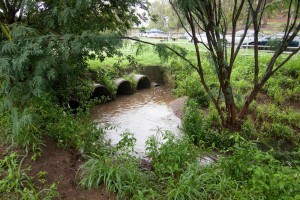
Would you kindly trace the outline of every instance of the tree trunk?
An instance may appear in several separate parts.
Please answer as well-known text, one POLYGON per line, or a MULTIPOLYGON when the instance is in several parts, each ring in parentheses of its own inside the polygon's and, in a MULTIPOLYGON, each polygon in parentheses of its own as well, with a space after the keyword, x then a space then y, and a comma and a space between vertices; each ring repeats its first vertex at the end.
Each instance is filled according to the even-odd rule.
POLYGON ((241 119, 241 120, 245 118, 248 112, 249 108, 249 107, 252 102, 256 97, 257 96, 259 91, 261 87, 257 86, 256 85, 250 94, 247 98, 243 107, 239 114, 239 119, 241 119))
POLYGON ((224 97, 225 101, 226 109, 226 116, 227 114, 226 121, 226 126, 231 127, 231 126, 235 127, 236 126, 238 121, 237 122, 236 106, 235 104, 233 95, 232 90, 230 84, 226 84, 222 92, 223 92, 224 97))

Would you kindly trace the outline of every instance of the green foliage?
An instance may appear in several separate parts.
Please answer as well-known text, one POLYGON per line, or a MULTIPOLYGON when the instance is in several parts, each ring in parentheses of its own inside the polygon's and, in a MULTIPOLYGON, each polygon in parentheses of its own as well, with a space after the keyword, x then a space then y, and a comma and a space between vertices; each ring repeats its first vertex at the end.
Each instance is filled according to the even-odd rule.
POLYGON ((262 152, 252 143, 245 142, 238 139, 238 141, 234 147, 232 156, 227 159, 223 159, 220 165, 226 175, 230 175, 231 178, 239 183, 239 188, 245 190, 249 190, 243 198, 247 199, 247 195, 252 196, 252 198, 258 199, 263 198, 278 199, 299 198, 299 190, 300 178, 298 173, 299 167, 284 166, 268 152, 262 152))
POLYGON ((11 33, 7 25, 2 23, 3 22, 0 22, 1 36, 2 34, 8 39, 9 39, 10 42, 12 39, 11 33))
POLYGON ((92 123, 90 117, 84 112, 79 112, 75 118, 69 111, 64 111, 64 109, 48 101, 44 101, 44 103, 40 105, 40 115, 45 123, 43 129, 45 132, 45 134, 56 141, 59 147, 68 148, 74 148, 78 150, 83 154, 100 153, 104 145, 103 137, 104 133, 103 133, 102 129, 98 129, 95 124, 92 123))
POLYGON ((115 192, 117 193, 120 199, 124 199, 129 196, 133 196, 136 192, 146 187, 148 181, 139 168, 136 161, 132 159, 125 159, 121 157, 116 156, 115 158, 103 157, 99 157, 95 155, 94 157, 89 159, 81 168, 82 174, 82 179, 79 185, 85 186, 90 189, 93 188, 97 188, 100 184, 104 183, 108 191, 115 192))
POLYGON ((99 83, 105 86, 106 86, 113 96, 115 96, 117 91, 116 84, 115 86, 114 80, 117 76, 117 70, 113 67, 109 69, 104 69, 100 67, 99 67, 95 69, 90 69, 89 72, 92 75, 89 75, 91 79, 92 79, 94 83, 99 83))
POLYGON ((0 178, 1 176, 0 185, 0 194, 2 198, 7 199, 52 199, 60 196, 57 190, 57 185, 53 183, 49 189, 44 189, 40 191, 36 190, 33 182, 31 177, 27 175, 29 168, 23 169, 22 164, 24 157, 19 163, 19 155, 15 153, 11 153, 10 155, 6 156, 2 159, 0 159, 0 178))
POLYGON ((280 109, 274 104, 268 104, 262 105, 257 107, 257 123, 262 125, 258 127, 265 136, 261 138, 264 138, 270 141, 278 141, 276 142, 279 146, 281 142, 287 142, 290 146, 295 146, 299 145, 300 140, 300 136, 297 131, 300 129, 300 116, 299 112, 291 109, 280 109))
POLYGON ((160 43, 156 43, 154 46, 154 51, 158 54, 160 58, 162 63, 166 62, 170 60, 179 60, 185 58, 187 55, 187 50, 184 48, 178 45, 174 44, 160 43))
POLYGON ((97 42, 99 46, 107 44, 115 46, 120 44, 111 36, 103 35, 95 35, 85 32, 78 36, 66 35, 63 37, 53 35, 45 36, 39 36, 30 28, 19 26, 15 26, 13 30, 14 36, 14 42, 4 42, 0 52, 1 56, 1 72, 3 80, 2 85, 2 90, 7 97, 15 97, 10 101, 18 102, 23 101, 33 96, 39 96, 46 91, 48 93, 53 92, 57 98, 58 102, 62 105, 68 101, 74 95, 82 99, 86 99, 89 97, 91 90, 88 90, 90 83, 85 80, 87 79, 84 75, 87 65, 84 60, 87 57, 91 56, 86 48, 90 48, 97 42), (91 46, 87 47, 86 44, 91 44, 91 46), (24 40, 26 36, 30 38, 24 40), (9 77, 14 77, 13 81, 9 77), (42 50, 39 46, 43 46, 42 50), (86 92, 82 93, 85 89, 86 92), (65 49, 71 49, 68 51, 65 49))
POLYGON ((299 101, 300 97, 299 88, 300 83, 299 74, 300 68, 297 62, 299 62, 300 57, 298 56, 292 59, 286 64, 286 68, 282 69, 283 70, 278 71, 278 74, 270 79, 268 83, 265 88, 268 91, 268 95, 273 98, 276 103, 283 103, 286 101, 299 101))
POLYGON ((196 158, 196 148, 186 139, 183 140, 174 138, 170 133, 163 133, 163 142, 153 137, 149 138, 147 151, 149 156, 153 156, 150 164, 154 166, 154 171, 152 172, 139 167, 139 163, 140 159, 133 157, 129 154, 124 154, 119 151, 117 150, 126 149, 130 150, 133 147, 132 138, 127 132, 116 147, 113 147, 112 152, 118 151, 117 153, 111 154, 108 156, 103 156, 93 155, 85 164, 81 166, 81 179, 80 184, 90 189, 93 188, 97 188, 100 184, 104 183, 109 191, 117 192, 119 199, 163 199, 167 196, 178 198, 191 196, 195 193, 197 193, 195 188, 191 189, 192 185, 184 185, 184 184, 192 181, 195 176, 191 177, 191 173, 189 175, 180 175, 191 166, 188 164, 196 158), (182 186, 177 189, 177 188, 180 184, 182 186))
POLYGON ((56 104, 53 104, 50 96, 45 96, 42 98, 37 98, 31 101, 29 109, 24 113, 14 115, 10 115, 10 113, 3 113, 3 118, 1 118, 0 123, 2 129, 1 134, 1 139, 6 143, 24 147, 27 151, 31 150, 36 154, 33 158, 38 155, 44 138, 49 137, 55 140, 60 147, 69 148, 75 148, 84 154, 88 154, 92 152, 99 153, 104 146, 103 137, 104 134, 102 130, 97 128, 95 124, 92 123, 90 118, 87 113, 88 109, 85 111, 78 110, 77 116, 73 115, 70 110, 63 108, 56 104), (18 117, 20 114, 20 118, 15 119, 14 117, 18 117))
POLYGON ((0 123, 1 130, 0 134, 2 142, 8 144, 15 146, 21 146, 26 149, 26 153, 31 150, 36 153, 40 150, 40 146, 42 145, 42 138, 41 125, 39 119, 40 119, 39 114, 35 113, 36 109, 34 105, 34 101, 28 102, 31 106, 24 110, 20 110, 16 108, 11 109, 10 111, 6 111, 0 114, 1 118, 0 123))
MULTIPOLYGON (((65 132, 63 136, 54 135, 55 128, 41 117, 37 113, 43 112, 47 113, 48 108, 39 109, 43 102, 43 95, 51 99, 51 106, 66 106, 71 98, 79 99, 83 102, 89 99, 92 90, 91 83, 86 76, 87 70, 86 59, 97 59, 102 60, 106 57, 112 57, 120 52, 116 49, 122 46, 120 35, 124 34, 134 24, 139 24, 142 16, 134 13, 138 6, 147 11, 148 3, 138 0, 105 1, 79 1, 73 0, 66 2, 60 1, 48 1, 42 2, 26 1, 8 1, 2 4, 0 11, 2 28, 2 17, 10 30, 11 40, 1 37, 0 42, 0 94, 1 98, 0 105, 0 113, 4 118, 1 123, 4 134, 12 141, 27 147, 33 144, 41 143, 41 138, 45 131, 45 127, 49 128, 50 134, 57 139, 69 139, 73 146, 82 136, 74 139, 70 136, 76 131, 83 131, 83 128, 73 127, 70 118, 64 121, 69 127, 62 125, 58 126, 59 133, 65 132)), ((57 122, 62 116, 49 109, 50 113, 55 115, 57 122)), ((96 132, 87 129, 83 135, 89 131, 93 132, 91 137, 95 138, 96 132)), ((107 82, 108 78, 104 75, 103 82, 107 82)))
POLYGON ((111 148, 107 150, 105 155, 99 156, 101 155, 94 154, 90 157, 86 163, 81 166, 80 170, 81 176, 81 180, 79 184, 88 188, 89 189, 96 188, 103 183, 108 191, 116 192, 121 200, 127 198, 134 196, 137 192, 146 188, 150 181, 149 179, 150 177, 145 176, 142 171, 138 166, 138 160, 131 156, 135 142, 135 140, 130 133, 124 133, 122 139, 116 146, 111 148))
MULTIPOLYGON (((264 152, 258 149, 254 143, 245 141, 242 137, 237 134, 231 137, 235 144, 226 151, 227 156, 222 157, 217 161, 205 166, 201 166, 198 161, 197 157, 201 157, 197 148, 191 144, 189 139, 185 138, 180 139, 176 139, 169 133, 163 133, 161 138, 157 137, 150 137, 147 142, 147 155, 151 160, 150 164, 153 165, 153 171, 143 170, 138 167, 139 158, 132 157, 128 154, 108 154, 111 156, 103 156, 93 155, 81 168, 81 180, 80 184, 90 189, 97 188, 100 184, 104 183, 110 191, 117 192, 119 199, 288 199, 290 198, 295 199, 299 198, 299 188, 300 184, 299 167, 295 166, 285 165, 272 156, 273 152, 264 152)), ((120 144, 122 147, 131 149, 134 144, 127 133, 120 144)), ((119 148, 115 148, 112 153, 119 148)))
POLYGON ((224 130, 220 131, 214 129, 217 121, 219 120, 217 115, 212 111, 209 116, 205 116, 205 114, 199 108, 199 104, 193 100, 189 100, 185 106, 184 111, 183 127, 183 131, 193 140, 194 144, 199 145, 203 145, 207 147, 214 147, 222 149, 223 148, 227 148, 233 144, 233 142, 230 138, 230 134, 224 130))
POLYGON ((124 78, 124 79, 129 81, 131 85, 133 92, 135 92, 137 88, 137 83, 135 79, 134 78, 134 73, 130 73, 132 74, 129 74, 122 78, 124 78))
POLYGON ((207 108, 209 105, 210 100, 203 88, 201 86, 199 76, 197 73, 194 73, 190 74, 183 71, 180 72, 182 73, 177 73, 176 78, 179 81, 176 81, 176 86, 174 90, 175 94, 179 96, 188 96, 188 97, 193 99, 200 105, 207 108))
POLYGON ((197 153, 197 149, 190 141, 187 137, 182 139, 178 138, 172 133, 165 131, 167 132, 162 132, 161 138, 153 136, 148 139, 146 143, 146 155, 152 159, 152 163, 154 168, 154 173, 162 178, 166 176, 176 177, 183 172, 186 168, 186 164, 196 159, 197 153))

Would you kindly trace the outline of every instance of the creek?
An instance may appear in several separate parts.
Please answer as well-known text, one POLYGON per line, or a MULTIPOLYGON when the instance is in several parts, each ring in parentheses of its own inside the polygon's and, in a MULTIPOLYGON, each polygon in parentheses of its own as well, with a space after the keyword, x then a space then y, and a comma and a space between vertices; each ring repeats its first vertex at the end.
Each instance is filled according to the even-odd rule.
POLYGON ((127 132, 132 133, 136 139, 135 151, 141 156, 145 151, 145 141, 152 135, 158 135, 160 131, 170 131, 176 135, 180 135, 181 133, 180 129, 181 121, 173 112, 169 105, 169 103, 175 99, 172 95, 170 88, 163 86, 158 87, 153 87, 149 89, 145 89, 139 90, 132 95, 118 95, 116 100, 96 106, 92 113, 93 119, 101 128, 110 127, 105 129, 106 131, 106 139, 111 141, 112 145, 117 144, 121 138, 120 134, 127 132))

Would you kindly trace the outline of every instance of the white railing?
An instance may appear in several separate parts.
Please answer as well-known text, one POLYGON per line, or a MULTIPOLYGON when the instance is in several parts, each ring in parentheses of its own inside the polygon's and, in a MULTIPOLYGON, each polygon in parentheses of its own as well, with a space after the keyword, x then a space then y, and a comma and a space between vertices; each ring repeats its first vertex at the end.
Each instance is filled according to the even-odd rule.
MULTIPOLYGON (((264 45, 258 45, 259 51, 262 51, 266 53, 274 53, 275 51, 271 49, 275 47, 264 45)), ((246 52, 240 55, 254 55, 254 52, 250 53, 248 52, 252 50, 254 50, 253 49, 255 45, 242 45, 241 48, 241 50, 245 49, 246 52)), ((286 51, 282 52, 288 54, 292 53, 293 48, 294 49, 298 49, 300 47, 288 47, 286 51)), ((299 51, 298 53, 300 53, 299 51)))

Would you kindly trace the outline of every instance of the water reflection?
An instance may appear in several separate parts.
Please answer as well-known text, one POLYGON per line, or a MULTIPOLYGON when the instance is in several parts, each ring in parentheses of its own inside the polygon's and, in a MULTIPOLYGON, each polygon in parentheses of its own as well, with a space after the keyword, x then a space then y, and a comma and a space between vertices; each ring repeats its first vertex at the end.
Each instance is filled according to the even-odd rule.
POLYGON ((118 96, 116 101, 114 101, 104 104, 98 106, 94 109, 93 114, 94 121, 103 127, 108 125, 114 127, 114 129, 107 130, 106 138, 112 140, 112 144, 116 144, 121 138, 119 135, 126 131, 133 133, 136 139, 137 139, 135 149, 139 154, 145 151, 145 142, 149 136, 154 135, 159 131, 169 130, 175 134, 179 134, 180 132, 179 128, 181 124, 180 119, 176 117, 171 109, 168 105, 174 99, 171 94, 168 88, 161 86, 155 88, 140 90, 136 93, 132 95, 118 96))

